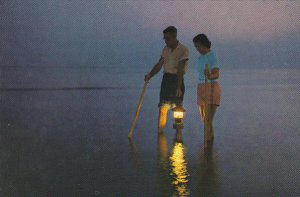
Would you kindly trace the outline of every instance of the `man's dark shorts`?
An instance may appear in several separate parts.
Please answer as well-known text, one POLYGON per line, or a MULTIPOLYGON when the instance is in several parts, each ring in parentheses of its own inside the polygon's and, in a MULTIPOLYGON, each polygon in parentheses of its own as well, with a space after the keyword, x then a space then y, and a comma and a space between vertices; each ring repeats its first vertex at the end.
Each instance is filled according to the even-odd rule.
POLYGON ((158 105, 158 107, 160 107, 164 104, 174 104, 177 106, 182 106, 185 89, 184 81, 182 81, 181 89, 182 93, 183 94, 179 97, 176 96, 177 87, 178 79, 177 74, 164 73, 163 78, 161 83, 160 96, 160 102, 158 105))

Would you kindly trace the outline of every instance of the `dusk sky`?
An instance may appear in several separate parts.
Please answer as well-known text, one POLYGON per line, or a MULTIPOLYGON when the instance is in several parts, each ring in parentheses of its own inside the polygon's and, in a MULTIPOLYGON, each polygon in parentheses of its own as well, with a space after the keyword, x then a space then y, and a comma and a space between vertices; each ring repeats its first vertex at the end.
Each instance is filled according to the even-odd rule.
POLYGON ((164 45, 162 31, 166 26, 173 25, 178 28, 179 40, 190 48, 192 64, 198 55, 193 47, 192 38, 199 33, 206 33, 213 43, 213 48, 217 53, 221 63, 229 68, 260 67, 290 67, 299 68, 300 40, 300 1, 96 1, 88 0, 82 1, 54 0, 50 1, 42 0, 31 1, 11 0, 0 0, 0 66, 105 66, 109 65, 136 66, 143 64, 151 65, 157 61, 164 45))

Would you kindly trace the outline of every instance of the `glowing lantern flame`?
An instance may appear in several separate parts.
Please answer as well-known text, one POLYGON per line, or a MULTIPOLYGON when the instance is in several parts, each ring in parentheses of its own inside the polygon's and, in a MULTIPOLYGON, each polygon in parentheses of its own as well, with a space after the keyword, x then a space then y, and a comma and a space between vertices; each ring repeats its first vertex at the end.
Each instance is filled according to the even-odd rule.
POLYGON ((174 115, 174 119, 177 121, 182 121, 182 120, 184 117, 185 109, 182 107, 175 107, 174 109, 173 107, 174 115))

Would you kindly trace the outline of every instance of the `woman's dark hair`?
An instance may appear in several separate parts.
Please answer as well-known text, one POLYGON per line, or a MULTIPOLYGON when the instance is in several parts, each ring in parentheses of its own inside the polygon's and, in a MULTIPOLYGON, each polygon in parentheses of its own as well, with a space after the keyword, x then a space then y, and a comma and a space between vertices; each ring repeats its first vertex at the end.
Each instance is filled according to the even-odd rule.
POLYGON ((167 27, 165 30, 163 30, 164 35, 166 33, 168 33, 174 36, 175 37, 177 37, 177 31, 176 27, 172 26, 167 27))
POLYGON ((201 43, 199 44, 203 45, 208 48, 211 48, 211 43, 205 34, 199 34, 193 38, 193 42, 196 43, 201 43))

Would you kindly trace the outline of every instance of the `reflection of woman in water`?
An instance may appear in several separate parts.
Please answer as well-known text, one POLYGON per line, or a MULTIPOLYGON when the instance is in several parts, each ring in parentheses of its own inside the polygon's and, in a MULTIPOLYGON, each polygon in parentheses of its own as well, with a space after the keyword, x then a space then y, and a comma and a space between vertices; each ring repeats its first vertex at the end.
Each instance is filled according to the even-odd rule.
POLYGON ((212 141, 214 137, 213 120, 217 108, 220 104, 221 90, 220 86, 218 82, 219 74, 219 66, 217 63, 217 59, 215 53, 211 49, 211 43, 205 34, 198 34, 193 40, 195 46, 197 50, 201 55, 198 60, 198 64, 197 67, 199 74, 198 76, 199 82, 197 89, 197 104, 198 104, 202 122, 204 122, 204 117, 207 116, 208 124, 208 129, 209 133, 208 140, 212 141), (205 76, 207 76, 209 80, 208 101, 208 107, 207 114, 204 113, 205 91, 205 76), (209 69, 205 71, 205 65, 208 64, 209 69))
POLYGON ((197 170, 198 175, 197 196, 218 196, 219 189, 220 189, 222 181, 221 178, 221 170, 218 161, 217 155, 213 148, 213 147, 212 143, 207 149, 202 149, 200 155, 199 162, 200 160, 199 167, 197 170))

